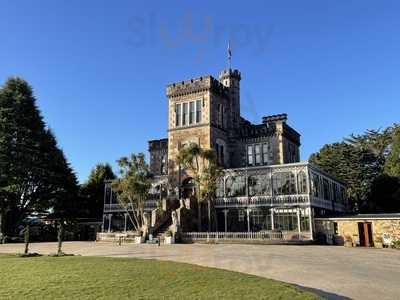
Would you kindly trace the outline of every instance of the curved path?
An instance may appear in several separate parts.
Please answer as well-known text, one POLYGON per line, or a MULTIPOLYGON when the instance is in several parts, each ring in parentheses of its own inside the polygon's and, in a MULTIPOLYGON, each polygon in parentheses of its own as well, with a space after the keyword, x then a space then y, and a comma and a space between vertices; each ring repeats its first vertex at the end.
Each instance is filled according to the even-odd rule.
MULTIPOLYGON (((157 245, 139 245, 127 244, 120 246, 109 243, 81 242, 64 242, 63 247, 64 252, 92 256, 132 257, 151 259, 169 260, 225 269, 247 273, 291 283, 305 288, 329 299, 398 299, 400 292, 400 251, 391 249, 346 248, 337 246, 308 246, 220 244, 216 245, 195 244, 157 245)), ((56 251, 57 243, 33 243, 30 248, 31 252, 50 253, 56 251)), ((7 244, 0 246, 0 253, 14 253, 23 251, 24 244, 7 244)))

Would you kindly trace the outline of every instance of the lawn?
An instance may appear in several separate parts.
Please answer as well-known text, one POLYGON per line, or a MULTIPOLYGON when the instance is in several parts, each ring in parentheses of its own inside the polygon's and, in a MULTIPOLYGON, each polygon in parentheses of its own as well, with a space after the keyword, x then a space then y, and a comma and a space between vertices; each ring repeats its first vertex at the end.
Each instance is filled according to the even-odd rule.
POLYGON ((135 299, 169 299, 173 298, 206 299, 296 299, 321 299, 311 293, 300 290, 290 285, 259 277, 240 273, 179 263, 150 260, 142 260, 129 258, 81 257, 45 257, 23 258, 10 255, 0 255, 0 299, 135 299))

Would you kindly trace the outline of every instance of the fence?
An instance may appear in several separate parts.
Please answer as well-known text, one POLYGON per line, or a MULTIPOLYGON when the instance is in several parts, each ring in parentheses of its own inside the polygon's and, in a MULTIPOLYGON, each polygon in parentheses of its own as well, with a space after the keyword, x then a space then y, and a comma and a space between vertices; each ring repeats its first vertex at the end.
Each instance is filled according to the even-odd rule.
POLYGON ((222 241, 226 240, 233 241, 270 241, 274 240, 279 241, 307 241, 312 240, 311 232, 300 232, 302 233, 291 231, 261 231, 259 232, 185 232, 181 234, 183 241, 216 241, 220 240, 222 241))

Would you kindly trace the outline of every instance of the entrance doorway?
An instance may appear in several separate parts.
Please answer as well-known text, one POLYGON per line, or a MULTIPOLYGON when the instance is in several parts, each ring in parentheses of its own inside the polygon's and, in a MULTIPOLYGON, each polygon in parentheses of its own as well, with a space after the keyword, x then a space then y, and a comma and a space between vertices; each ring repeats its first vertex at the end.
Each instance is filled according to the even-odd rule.
POLYGON ((372 227, 371 223, 367 222, 359 222, 358 224, 359 238, 360 242, 360 246, 367 247, 373 247, 372 228, 372 227))
POLYGON ((181 195, 183 199, 185 199, 189 198, 194 195, 195 195, 195 185, 193 179, 190 177, 183 180, 182 185, 182 193, 181 195))

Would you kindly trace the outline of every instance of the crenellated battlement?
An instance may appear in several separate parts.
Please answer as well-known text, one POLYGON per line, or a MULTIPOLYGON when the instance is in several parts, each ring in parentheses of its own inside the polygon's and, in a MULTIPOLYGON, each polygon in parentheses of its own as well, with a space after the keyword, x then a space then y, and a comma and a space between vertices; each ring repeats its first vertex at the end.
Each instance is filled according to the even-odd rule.
POLYGON ((263 117, 263 123, 266 124, 270 124, 275 123, 280 121, 282 122, 286 122, 287 120, 287 114, 285 113, 281 113, 283 114, 279 114, 267 116, 263 117))
POLYGON ((221 71, 219 75, 219 79, 222 81, 223 79, 230 78, 234 78, 238 80, 241 80, 241 74, 239 70, 235 69, 234 70, 230 69, 226 69, 222 71, 221 71))
POLYGON ((208 76, 204 76, 174 83, 167 85, 166 93, 168 97, 175 97, 184 95, 194 93, 210 90, 219 94, 226 96, 228 91, 227 87, 221 84, 221 82, 209 75, 208 76))

